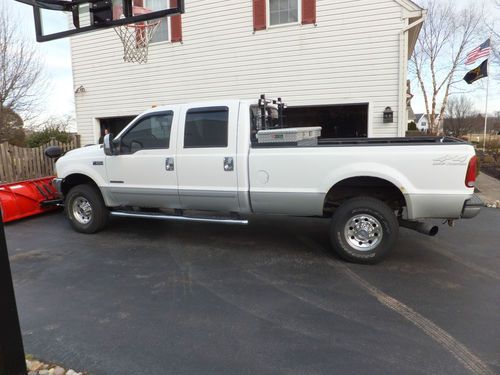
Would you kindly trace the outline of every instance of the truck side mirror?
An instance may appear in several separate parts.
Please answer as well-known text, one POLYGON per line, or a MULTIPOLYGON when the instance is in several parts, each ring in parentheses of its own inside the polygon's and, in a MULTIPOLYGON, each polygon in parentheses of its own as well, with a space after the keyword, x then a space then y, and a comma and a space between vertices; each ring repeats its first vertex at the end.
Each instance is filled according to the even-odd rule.
POLYGON ((104 136, 103 143, 104 151, 105 155, 110 156, 114 155, 114 146, 113 141, 114 139, 113 134, 108 134, 104 136))
POLYGON ((64 154, 64 151, 61 147, 57 146, 51 146, 47 148, 44 151, 45 156, 52 159, 56 159, 60 157, 64 154))

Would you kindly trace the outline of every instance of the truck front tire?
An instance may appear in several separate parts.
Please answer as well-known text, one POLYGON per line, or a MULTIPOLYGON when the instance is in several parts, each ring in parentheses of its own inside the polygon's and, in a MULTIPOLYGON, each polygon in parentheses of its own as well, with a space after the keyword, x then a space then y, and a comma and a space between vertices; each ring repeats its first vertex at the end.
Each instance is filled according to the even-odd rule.
POLYGON ((330 232, 330 237, 333 248, 340 257, 347 261, 364 264, 374 264, 379 262, 385 258, 391 251, 395 245, 398 237, 399 228, 396 216, 389 206, 380 200, 368 197, 352 198, 342 204, 333 214, 330 232))
POLYGON ((109 217, 109 212, 104 203, 102 196, 96 187, 87 184, 83 185, 78 185, 72 188, 68 193, 65 200, 65 207, 68 218, 73 228, 78 232, 89 234, 95 233, 103 229, 107 224, 109 217))

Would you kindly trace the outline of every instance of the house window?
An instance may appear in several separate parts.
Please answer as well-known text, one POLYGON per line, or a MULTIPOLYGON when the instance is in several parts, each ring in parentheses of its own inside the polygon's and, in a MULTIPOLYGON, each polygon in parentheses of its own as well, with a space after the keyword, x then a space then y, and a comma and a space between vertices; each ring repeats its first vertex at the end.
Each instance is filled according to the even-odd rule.
POLYGON ((299 22, 299 0, 269 0, 269 25, 272 26, 299 22))
POLYGON ((426 122, 422 122, 422 127, 426 127, 427 125, 427 123, 426 122))
MULTIPOLYGON (((168 29, 168 17, 163 17, 165 18, 160 19, 160 23, 155 32, 150 42, 151 43, 155 43, 167 41, 169 40, 168 29)), ((152 11, 157 11, 165 9, 165 0, 145 0, 144 4, 146 8, 152 11)), ((158 20, 148 21, 151 22, 155 22, 158 20)))

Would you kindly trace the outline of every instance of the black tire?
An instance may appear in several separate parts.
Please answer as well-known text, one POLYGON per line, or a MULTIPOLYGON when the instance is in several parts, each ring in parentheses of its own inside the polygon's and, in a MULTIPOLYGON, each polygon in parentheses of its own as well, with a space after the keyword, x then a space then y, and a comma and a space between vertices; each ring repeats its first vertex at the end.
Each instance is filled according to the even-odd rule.
POLYGON ((65 208, 67 216, 73 228, 78 232, 89 234, 95 233, 101 230, 107 225, 109 218, 109 212, 105 205, 104 201, 100 192, 96 187, 86 184, 74 186, 66 195, 65 204, 65 208), (80 216, 76 211, 81 212, 80 216))
POLYGON ((330 232, 330 238, 333 248, 340 257, 345 260, 356 263, 365 264, 375 264, 387 257, 395 245, 398 237, 399 227, 395 213, 383 202, 377 199, 368 197, 360 197, 347 200, 333 214, 330 232))

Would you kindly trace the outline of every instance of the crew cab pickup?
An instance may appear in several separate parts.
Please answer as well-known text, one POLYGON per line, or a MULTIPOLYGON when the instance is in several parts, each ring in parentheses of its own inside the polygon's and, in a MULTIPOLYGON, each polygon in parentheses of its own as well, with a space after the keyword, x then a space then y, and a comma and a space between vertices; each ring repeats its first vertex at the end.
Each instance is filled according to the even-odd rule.
MULTIPOLYGON (((450 221, 477 216, 483 203, 473 195, 476 175, 476 158, 474 148, 464 141, 447 137, 326 139, 317 136, 303 140, 297 138, 302 130, 283 127, 283 105, 260 101, 228 100, 157 107, 142 113, 114 138, 111 134, 105 136, 103 145, 88 146, 65 153, 56 163, 57 177, 53 182, 64 198, 66 213, 75 230, 85 233, 94 233, 104 228, 110 216, 246 224, 251 215, 266 214, 324 218, 331 220, 330 236, 333 249, 345 260, 362 263, 375 263, 386 257, 396 243, 400 225, 431 235, 437 234, 437 228, 425 223, 424 219, 438 218, 450 221)), ((305 132, 314 133, 321 129, 312 124, 305 132)))

